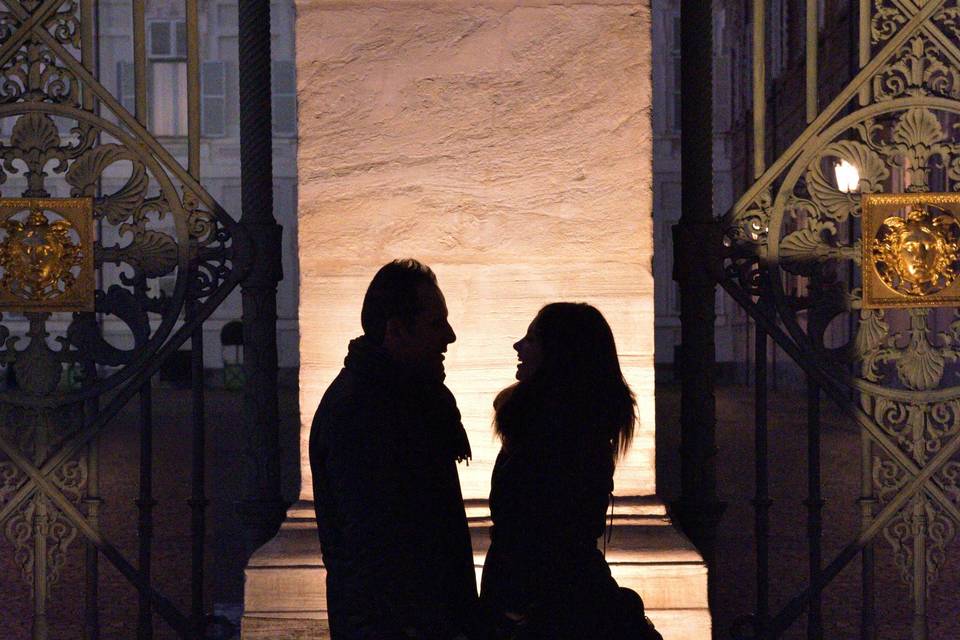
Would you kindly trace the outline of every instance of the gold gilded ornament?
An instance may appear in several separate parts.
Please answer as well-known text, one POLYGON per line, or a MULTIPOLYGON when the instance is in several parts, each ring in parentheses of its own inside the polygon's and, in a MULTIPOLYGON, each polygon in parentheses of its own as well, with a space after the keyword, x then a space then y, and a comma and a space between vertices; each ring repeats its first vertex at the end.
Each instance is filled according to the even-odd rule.
POLYGON ((0 310, 27 311, 76 311, 93 310, 93 263, 92 200, 88 198, 73 199, 0 199, 0 310))
POLYGON ((61 220, 51 222, 41 210, 35 209, 30 212, 25 223, 12 219, 5 221, 2 227, 8 234, 0 244, 0 265, 4 270, 0 285, 15 295, 26 300, 45 300, 55 298, 74 285, 75 279, 70 270, 79 265, 82 255, 80 246, 71 239, 70 232, 73 228, 69 221, 61 220))
POLYGON ((892 195, 865 194, 862 201, 863 215, 862 259, 863 275, 863 308, 952 306, 960 302, 960 224, 957 213, 960 208, 960 194, 911 193, 892 195))
POLYGON ((882 281, 893 290, 911 296, 925 296, 942 290, 950 285, 957 277, 960 266, 958 262, 960 225, 953 216, 942 211, 938 214, 923 208, 915 207, 910 209, 905 219, 899 216, 888 217, 882 223, 874 239, 872 250, 874 265, 882 281))

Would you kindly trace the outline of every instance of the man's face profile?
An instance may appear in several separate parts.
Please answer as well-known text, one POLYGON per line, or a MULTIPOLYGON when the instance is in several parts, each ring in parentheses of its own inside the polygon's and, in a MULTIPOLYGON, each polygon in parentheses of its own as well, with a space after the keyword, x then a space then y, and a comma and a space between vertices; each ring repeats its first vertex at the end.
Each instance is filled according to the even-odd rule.
POLYGON ((389 321, 384 344, 394 358, 411 369, 435 377, 442 378, 444 371, 444 354, 448 345, 456 341, 456 336, 448 321, 448 314, 444 298, 437 287, 424 285, 418 288, 419 311, 411 324, 406 324, 396 318, 389 321))

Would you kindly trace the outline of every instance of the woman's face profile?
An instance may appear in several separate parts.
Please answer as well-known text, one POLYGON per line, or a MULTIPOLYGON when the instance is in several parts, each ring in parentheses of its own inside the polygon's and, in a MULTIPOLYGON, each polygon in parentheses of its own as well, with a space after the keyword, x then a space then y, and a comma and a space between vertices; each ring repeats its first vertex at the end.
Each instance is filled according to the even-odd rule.
POLYGON ((536 331, 536 318, 528 328, 526 335, 513 345, 518 355, 518 363, 516 377, 521 382, 529 379, 541 364, 543 358, 542 345, 536 331))

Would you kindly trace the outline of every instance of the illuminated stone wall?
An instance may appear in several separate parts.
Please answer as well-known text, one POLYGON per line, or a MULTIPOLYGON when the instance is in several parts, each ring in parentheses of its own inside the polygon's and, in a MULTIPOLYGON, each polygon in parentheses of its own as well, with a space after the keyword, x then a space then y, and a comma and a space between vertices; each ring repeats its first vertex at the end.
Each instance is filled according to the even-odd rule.
POLYGON ((593 302, 611 323, 628 379, 638 398, 641 422, 632 454, 618 469, 618 495, 654 493, 653 320, 649 8, 647 2, 578 1, 306 0, 298 2, 296 38, 300 130, 299 151, 299 224, 302 444, 302 498, 312 499, 307 447, 310 419, 325 388, 340 369, 348 341, 360 333, 360 306, 367 283, 380 265, 396 257, 417 257, 436 270, 458 339, 447 354, 448 383, 458 399, 473 446, 475 462, 460 471, 466 498, 486 498, 497 444, 491 434, 492 400, 497 391, 513 381, 516 361, 512 347, 542 304, 558 300, 593 302))

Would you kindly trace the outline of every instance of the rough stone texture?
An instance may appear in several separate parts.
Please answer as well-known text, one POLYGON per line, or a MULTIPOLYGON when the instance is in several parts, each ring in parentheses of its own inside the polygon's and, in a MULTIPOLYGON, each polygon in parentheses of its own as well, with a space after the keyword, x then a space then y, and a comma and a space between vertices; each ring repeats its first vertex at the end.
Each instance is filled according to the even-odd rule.
POLYGON ((626 375, 638 398, 642 418, 632 453, 618 470, 617 494, 654 493, 653 326, 649 10, 646 2, 434 2, 314 0, 299 2, 296 33, 300 136, 299 236, 301 279, 301 376, 303 499, 312 499, 306 444, 309 421, 324 389, 338 371, 349 339, 360 333, 359 310, 366 286, 378 266, 396 257, 416 257, 431 265, 438 275, 458 338, 447 356, 448 384, 458 398, 474 449, 474 464, 460 470, 466 498, 485 498, 497 445, 490 432, 494 393, 512 382, 516 361, 512 347, 542 304, 557 300, 591 301, 605 314, 614 330, 626 375))

